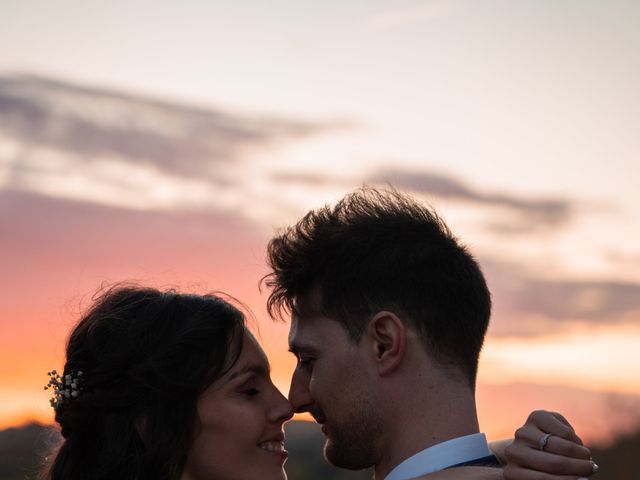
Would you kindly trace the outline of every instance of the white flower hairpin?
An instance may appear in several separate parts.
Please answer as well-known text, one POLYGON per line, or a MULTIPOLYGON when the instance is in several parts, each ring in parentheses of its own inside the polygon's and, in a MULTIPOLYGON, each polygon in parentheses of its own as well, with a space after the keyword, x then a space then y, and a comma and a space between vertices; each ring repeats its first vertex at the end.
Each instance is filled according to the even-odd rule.
POLYGON ((55 369, 47 373, 50 377, 48 384, 43 388, 46 390, 53 389, 53 396, 50 400, 50 404, 55 410, 66 400, 77 398, 80 394, 82 390, 82 384, 84 380, 82 371, 78 371, 77 374, 67 374, 63 376, 59 375, 55 369))

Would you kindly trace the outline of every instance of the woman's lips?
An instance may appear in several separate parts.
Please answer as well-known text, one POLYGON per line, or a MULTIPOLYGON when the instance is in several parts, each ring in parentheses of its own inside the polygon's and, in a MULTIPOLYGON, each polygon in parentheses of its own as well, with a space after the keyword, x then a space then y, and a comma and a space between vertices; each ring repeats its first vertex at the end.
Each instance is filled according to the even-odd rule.
POLYGON ((288 458, 288 453, 284 446, 284 441, 266 441, 268 442, 263 442, 258 445, 261 449, 268 451, 268 452, 280 455, 281 457, 288 458))

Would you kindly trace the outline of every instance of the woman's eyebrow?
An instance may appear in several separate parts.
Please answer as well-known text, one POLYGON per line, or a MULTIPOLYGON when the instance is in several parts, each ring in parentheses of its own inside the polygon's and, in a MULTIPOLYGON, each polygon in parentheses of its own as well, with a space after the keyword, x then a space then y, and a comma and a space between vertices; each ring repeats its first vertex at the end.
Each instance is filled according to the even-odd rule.
POLYGON ((225 383, 228 383, 240 376, 248 373, 252 373, 256 374, 260 376, 269 376, 270 372, 270 368, 260 364, 250 364, 244 366, 240 369, 230 374, 225 383))

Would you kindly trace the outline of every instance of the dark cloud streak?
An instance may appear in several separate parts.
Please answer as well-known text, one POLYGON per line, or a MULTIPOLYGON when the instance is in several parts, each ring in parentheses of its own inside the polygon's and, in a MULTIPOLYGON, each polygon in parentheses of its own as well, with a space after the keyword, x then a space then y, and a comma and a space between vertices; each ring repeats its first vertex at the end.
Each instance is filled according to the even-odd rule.
POLYGON ((569 201, 558 199, 528 200, 502 193, 482 193, 466 185, 457 179, 447 176, 432 173, 391 170, 382 170, 368 179, 374 183, 387 183, 399 189, 412 191, 422 194, 494 207, 501 207, 509 209, 518 215, 514 222, 493 222, 489 227, 497 233, 518 233, 531 230, 539 227, 554 227, 561 226, 569 222, 574 212, 574 207, 569 201))
MULTIPOLYGON (((266 146, 279 142, 319 133, 329 129, 341 127, 339 123, 317 123, 233 114, 165 102, 103 89, 89 88, 32 76, 0 77, 0 130, 20 142, 25 147, 44 147, 81 156, 86 162, 103 155, 120 156, 131 162, 152 165, 172 175, 201 178, 204 174, 212 180, 217 179, 216 170, 241 160, 246 147, 266 146)), ((16 162, 14 168, 21 169, 21 162, 16 162)))
POLYGON ((574 321, 595 325, 600 324, 616 324, 630 321, 640 323, 640 284, 616 281, 570 280, 546 279, 524 272, 513 265, 508 265, 495 261, 482 261, 483 269, 488 278, 494 301, 494 318, 493 333, 499 335, 533 335, 548 334, 550 326, 559 331, 574 321), (531 318, 548 320, 530 322, 531 318))
MULTIPOLYGON (((576 206, 569 201, 562 199, 524 199, 516 196, 498 192, 483 193, 467 185, 460 180, 453 177, 424 171, 404 171, 390 169, 380 171, 364 178, 364 183, 369 184, 389 186, 401 190, 409 191, 422 195, 488 207, 506 209, 510 215, 502 213, 485 225, 493 234, 508 235, 532 232, 540 229, 565 226, 571 221, 576 212, 576 206)), ((315 188, 329 186, 337 186, 341 188, 350 188, 361 183, 363 179, 341 178, 320 173, 281 172, 273 175, 271 179, 284 184, 300 184, 315 188)))

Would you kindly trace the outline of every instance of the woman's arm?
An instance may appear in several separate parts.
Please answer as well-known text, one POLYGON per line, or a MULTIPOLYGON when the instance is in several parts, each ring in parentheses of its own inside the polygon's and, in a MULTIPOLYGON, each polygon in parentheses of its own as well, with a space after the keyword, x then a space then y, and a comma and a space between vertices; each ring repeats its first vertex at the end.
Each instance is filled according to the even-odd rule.
POLYGON ((413 480, 503 480, 503 470, 499 468, 473 467, 460 467, 440 471, 424 475, 413 480))
POLYGON ((491 451, 499 460, 504 466, 507 462, 505 451, 507 446, 509 446, 513 441, 513 439, 505 439, 503 440, 493 441, 489 443, 489 447, 491 451))

